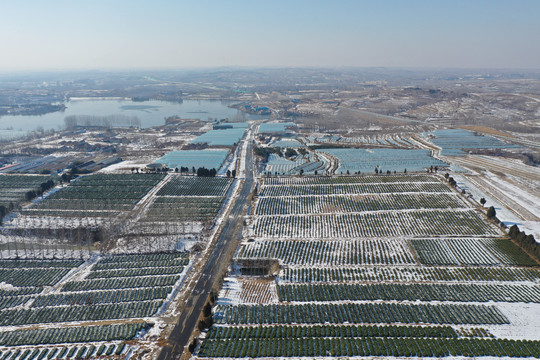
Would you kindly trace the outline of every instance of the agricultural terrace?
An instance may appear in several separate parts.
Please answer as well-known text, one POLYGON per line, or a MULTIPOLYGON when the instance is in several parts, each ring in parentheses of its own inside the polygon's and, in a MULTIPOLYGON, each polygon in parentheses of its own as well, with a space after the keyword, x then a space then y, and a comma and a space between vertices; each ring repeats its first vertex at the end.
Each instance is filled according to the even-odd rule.
POLYGON ((21 212, 25 215, 65 217, 114 217, 122 212, 131 211, 140 200, 166 176, 159 174, 94 174, 78 178, 65 187, 47 197, 42 201, 36 203, 21 212))
POLYGON ((402 173, 406 170, 408 172, 421 172, 432 166, 444 167, 448 167, 448 164, 430 156, 429 150, 419 149, 413 149, 409 150, 403 149, 362 149, 336 148, 334 149, 325 149, 317 150, 336 158, 339 162, 339 166, 336 173, 365 173, 372 174, 376 171, 385 173, 388 171, 402 173))
POLYGON ((30 200, 35 197, 39 193, 47 189, 52 187, 53 183, 52 184, 53 179, 51 176, 29 175, 0 175, 0 205, 9 208, 10 204, 15 205, 21 201, 30 200))
POLYGON ((169 168, 174 169, 184 167, 191 169, 193 168, 197 169, 201 167, 208 169, 214 169, 218 170, 226 159, 230 151, 226 149, 208 149, 204 150, 182 150, 169 152, 155 162, 167 165, 169 168))
POLYGON ((32 355, 34 359, 43 354, 49 359, 73 358, 80 353, 80 357, 117 356, 127 351, 126 341, 142 336, 150 327, 146 320, 166 310, 171 300, 174 289, 178 287, 189 259, 186 253, 155 253, 153 254, 106 256, 85 262, 78 260, 0 260, 0 280, 2 284, 0 310, 0 351, 4 354, 11 354, 9 359, 26 360, 32 355), (131 319, 127 324, 124 319, 131 319))
POLYGON ((197 177, 173 176, 157 193, 154 201, 149 208, 142 220, 149 222, 174 222, 197 221, 203 222, 213 220, 221 208, 229 188, 232 183, 232 179, 216 177, 197 177))
POLYGON ((459 357, 540 357, 540 266, 461 196, 436 176, 421 175, 343 177, 278 177, 262 179, 243 241, 234 257, 240 271, 230 274, 213 311, 213 324, 195 356, 199 358, 286 357, 459 357))

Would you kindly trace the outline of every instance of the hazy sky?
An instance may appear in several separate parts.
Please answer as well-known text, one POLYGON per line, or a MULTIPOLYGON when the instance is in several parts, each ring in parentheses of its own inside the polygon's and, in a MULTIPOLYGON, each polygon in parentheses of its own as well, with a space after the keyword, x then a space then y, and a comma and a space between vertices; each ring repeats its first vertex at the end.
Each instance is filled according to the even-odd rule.
POLYGON ((51 0, 1 0, 0 5, 0 71, 25 69, 171 68, 229 66, 339 66, 540 68, 540 0, 482 1, 428 0, 424 1, 296 0, 251 0, 247 1, 221 0, 208 1, 122 0, 61 1, 51 0))

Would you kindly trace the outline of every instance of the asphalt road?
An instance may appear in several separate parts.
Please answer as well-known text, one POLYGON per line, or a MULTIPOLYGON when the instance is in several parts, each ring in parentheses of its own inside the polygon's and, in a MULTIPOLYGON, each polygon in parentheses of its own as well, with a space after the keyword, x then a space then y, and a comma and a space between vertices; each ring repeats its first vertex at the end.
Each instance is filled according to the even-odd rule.
POLYGON ((209 258, 194 288, 192 295, 188 300, 185 309, 182 313, 169 338, 159 355, 158 360, 169 360, 178 359, 182 354, 189 341, 190 337, 196 326, 204 305, 209 295, 213 285, 217 280, 221 266, 225 262, 230 262, 227 258, 227 254, 234 253, 235 240, 240 240, 242 235, 243 216, 248 197, 251 194, 253 182, 253 169, 252 146, 250 141, 247 148, 246 163, 246 178, 239 195, 232 208, 230 215, 225 221, 223 230, 217 241, 216 246, 212 254, 209 258))

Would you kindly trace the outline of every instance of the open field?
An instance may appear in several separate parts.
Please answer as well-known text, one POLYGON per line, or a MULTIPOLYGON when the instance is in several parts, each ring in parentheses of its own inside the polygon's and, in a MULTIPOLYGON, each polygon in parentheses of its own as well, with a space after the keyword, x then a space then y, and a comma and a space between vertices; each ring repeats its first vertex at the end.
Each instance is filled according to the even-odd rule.
POLYGON ((415 357, 481 356, 502 357, 540 356, 540 340, 536 316, 524 309, 540 305, 540 267, 468 201, 445 183, 442 177, 427 175, 401 175, 395 176, 333 177, 263 177, 243 241, 236 253, 236 266, 227 279, 213 312, 214 323, 196 354, 195 358, 334 357, 380 356, 415 357))
POLYGON ((0 278, 2 283, 0 311, 0 351, 11 359, 23 360, 41 356, 53 359, 76 357, 118 356, 127 351, 126 341, 136 338, 147 332, 153 326, 146 321, 167 308, 171 300, 171 295, 184 274, 190 258, 184 253, 163 253, 159 254, 104 256, 85 262, 81 260, 0 260, 0 278))

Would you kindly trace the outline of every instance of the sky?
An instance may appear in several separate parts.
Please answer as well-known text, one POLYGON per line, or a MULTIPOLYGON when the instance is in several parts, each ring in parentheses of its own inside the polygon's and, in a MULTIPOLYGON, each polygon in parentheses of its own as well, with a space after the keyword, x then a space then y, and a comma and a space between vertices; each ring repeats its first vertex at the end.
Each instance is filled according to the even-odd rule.
POLYGON ((0 5, 0 71, 27 70, 144 69, 200 68, 228 66, 267 67, 385 67, 444 68, 509 68, 540 69, 540 0, 483 1, 477 0, 379 0, 375 1, 347 0, 251 0, 247 1, 221 0, 166 1, 114 0, 70 1, 50 0, 1 0, 0 5))

